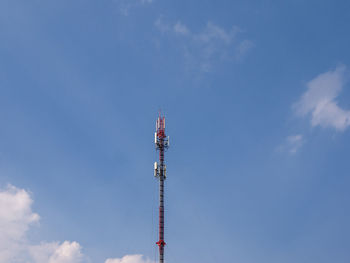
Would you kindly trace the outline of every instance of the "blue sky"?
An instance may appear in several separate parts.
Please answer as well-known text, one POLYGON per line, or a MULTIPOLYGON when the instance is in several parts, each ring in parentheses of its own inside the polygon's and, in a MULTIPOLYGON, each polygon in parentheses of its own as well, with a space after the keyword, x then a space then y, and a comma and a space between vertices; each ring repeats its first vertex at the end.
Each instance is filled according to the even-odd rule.
POLYGON ((242 263, 349 262, 350 211, 349 207, 350 101, 349 2, 345 1, 209 1, 121 0, 83 1, 1 0, 0 5, 0 122, 0 233, 0 262, 59 263, 101 262, 110 263, 151 263, 156 260, 158 183, 153 177, 153 164, 157 159, 153 141, 155 122, 160 108, 166 116, 171 147, 166 154, 168 178, 166 182, 166 245, 165 256, 167 262, 238 262, 242 263))

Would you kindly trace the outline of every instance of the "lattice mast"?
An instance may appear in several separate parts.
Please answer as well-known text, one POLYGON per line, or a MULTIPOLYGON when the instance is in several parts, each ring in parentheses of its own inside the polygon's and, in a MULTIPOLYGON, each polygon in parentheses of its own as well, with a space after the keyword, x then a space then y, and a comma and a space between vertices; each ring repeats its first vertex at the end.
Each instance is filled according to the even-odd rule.
POLYGON ((155 143, 156 148, 159 152, 159 163, 155 162, 154 165, 154 176, 159 179, 159 241, 155 243, 159 246, 159 262, 164 263, 164 247, 166 244, 164 240, 164 182, 166 178, 166 166, 164 160, 164 154, 165 150, 169 148, 169 137, 166 136, 165 131, 165 117, 160 114, 156 122, 155 143))

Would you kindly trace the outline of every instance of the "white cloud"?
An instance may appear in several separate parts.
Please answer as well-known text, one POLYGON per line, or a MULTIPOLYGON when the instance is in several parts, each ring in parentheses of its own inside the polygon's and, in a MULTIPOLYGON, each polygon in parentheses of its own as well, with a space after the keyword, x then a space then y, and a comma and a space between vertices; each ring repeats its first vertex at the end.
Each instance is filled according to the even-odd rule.
POLYGON ((111 258, 106 260, 105 263, 155 263, 155 262, 145 258, 144 256, 140 255, 127 255, 121 258, 117 258, 111 259, 111 258))
POLYGON ((71 242, 65 241, 59 246, 55 249, 53 253, 50 257, 48 262, 51 263, 64 263, 77 262, 81 262, 83 257, 83 256, 81 252, 81 246, 76 242, 71 242))
MULTIPOLYGON (((63 241, 65 242, 43 242, 39 244, 31 244, 27 239, 27 233, 31 226, 39 221, 40 216, 32 211, 32 207, 33 201, 30 195, 26 190, 17 188, 9 184, 5 189, 0 189, 0 263, 20 263, 24 262, 29 263, 80 263, 87 262, 87 257, 83 255, 81 245, 77 242, 63 241)), ((153 261, 145 258, 141 255, 128 255, 120 259, 107 259, 105 263, 153 263, 153 261)))
POLYGON ((31 258, 32 258, 34 262, 39 263, 49 262, 51 256, 57 248, 60 245, 56 242, 52 242, 50 243, 42 243, 39 245, 29 245, 28 248, 29 254, 31 258))
POLYGON ((346 71, 346 66, 339 66, 333 71, 329 71, 319 75, 307 83, 307 91, 302 96, 298 102, 292 106, 298 115, 303 116, 311 114, 311 126, 331 127, 339 131, 343 131, 350 126, 350 111, 340 108, 336 100, 343 88, 347 80, 346 71))
POLYGON ((30 226, 39 221, 39 215, 33 212, 31 208, 33 201, 29 193, 23 189, 19 189, 9 184, 6 189, 0 191, 0 262, 6 262, 10 263, 14 262, 47 263, 80 263, 82 259, 81 246, 76 242, 70 242, 66 241, 61 244, 57 243, 45 243, 34 246, 28 243, 26 236, 30 226))
POLYGON ((79 243, 75 242, 70 242, 66 241, 61 244, 57 242, 47 243, 43 243, 39 245, 35 246, 29 246, 29 252, 33 259, 34 263, 78 263, 83 261, 83 255, 81 251, 81 247, 79 243))
POLYGON ((32 212, 31 207, 33 201, 28 193, 22 189, 18 189, 13 186, 9 185, 6 189, 0 192, 0 262, 10 262, 19 257, 19 252, 23 251, 24 244, 27 230, 31 224, 38 222, 39 218, 38 214, 32 212))
POLYGON ((202 30, 195 32, 189 29, 189 27, 180 21, 173 23, 169 23, 165 22, 163 16, 160 16, 155 22, 155 26, 161 33, 166 33, 170 36, 175 36, 179 40, 180 47, 182 48, 187 68, 192 69, 198 69, 203 72, 207 72, 212 70, 214 64, 224 60, 236 60, 240 59, 254 46, 252 41, 245 39, 240 39, 238 36, 242 31, 239 27, 235 26, 229 29, 223 28, 209 21, 202 30))

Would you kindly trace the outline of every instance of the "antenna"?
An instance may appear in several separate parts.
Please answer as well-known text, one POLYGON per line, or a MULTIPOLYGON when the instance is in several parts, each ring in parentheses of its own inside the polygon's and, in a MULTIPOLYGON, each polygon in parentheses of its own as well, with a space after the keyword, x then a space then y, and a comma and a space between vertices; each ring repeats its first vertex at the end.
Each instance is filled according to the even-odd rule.
POLYGON ((165 117, 160 114, 159 112, 159 116, 156 122, 155 145, 157 151, 159 151, 159 164, 155 161, 154 168, 154 173, 155 177, 159 179, 159 241, 155 243, 159 246, 159 263, 164 263, 164 247, 166 244, 164 240, 164 186, 164 182, 166 178, 166 166, 164 160, 164 155, 165 151, 169 146, 169 137, 166 136, 165 131, 165 117))

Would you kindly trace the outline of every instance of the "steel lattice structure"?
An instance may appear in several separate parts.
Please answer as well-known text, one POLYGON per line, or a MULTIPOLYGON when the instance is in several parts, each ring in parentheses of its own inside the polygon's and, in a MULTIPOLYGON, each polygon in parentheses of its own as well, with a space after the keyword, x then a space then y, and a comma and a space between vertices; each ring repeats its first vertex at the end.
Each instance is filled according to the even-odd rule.
POLYGON ((164 182, 166 178, 166 166, 164 160, 164 155, 165 151, 169 146, 169 137, 166 136, 165 131, 165 117, 160 114, 156 123, 155 142, 156 150, 160 151, 159 152, 159 165, 156 161, 154 164, 154 176, 159 179, 159 241, 155 243, 159 246, 159 262, 162 263, 164 262, 164 247, 166 244, 164 240, 164 182))

